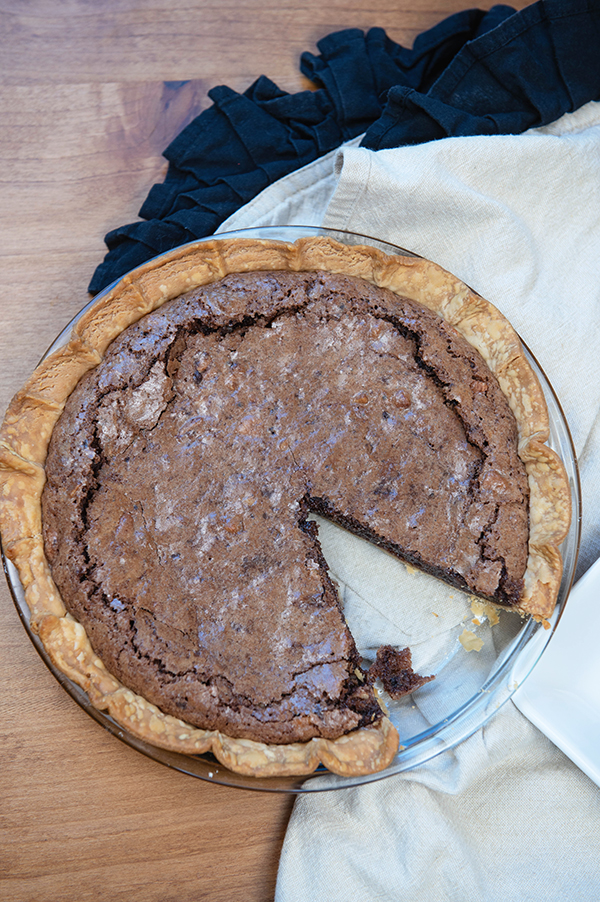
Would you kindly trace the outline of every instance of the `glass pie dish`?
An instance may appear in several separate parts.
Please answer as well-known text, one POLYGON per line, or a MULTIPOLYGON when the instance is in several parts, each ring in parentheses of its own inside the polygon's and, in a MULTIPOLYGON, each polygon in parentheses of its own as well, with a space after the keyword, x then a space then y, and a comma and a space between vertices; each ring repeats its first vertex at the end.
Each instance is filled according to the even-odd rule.
MULTIPOLYGON (((11 590, 28 634, 53 674, 81 707, 109 731, 134 748, 160 762, 194 776, 222 784, 257 790, 299 792, 342 788, 384 778, 416 766, 460 742, 484 724, 513 693, 524 676, 523 655, 535 638, 537 652, 542 653, 564 608, 573 577, 579 541, 579 489, 576 460, 565 417, 548 381, 530 352, 526 354, 542 386, 549 410, 551 433, 548 444, 559 454, 565 465, 570 488, 573 514, 569 532, 561 546, 564 568, 556 609, 547 628, 532 619, 523 620, 515 613, 501 612, 435 580, 392 558, 386 552, 350 535, 327 521, 320 521, 319 536, 332 576, 339 585, 346 618, 365 662, 372 660, 378 645, 410 646, 416 671, 436 678, 406 698, 397 701, 381 696, 400 738, 400 750, 386 770, 360 777, 338 777, 321 768, 309 776, 260 778, 243 776, 227 770, 210 755, 183 755, 155 747, 129 734, 114 719, 95 708, 82 690, 54 667, 29 624, 29 614, 17 573, 8 560, 3 561, 11 590)), ((407 254, 402 249, 358 235, 301 227, 251 229, 217 236, 290 240, 306 235, 329 236, 345 244, 371 244, 386 252, 407 254)), ((46 356, 63 345, 71 332, 72 321, 55 341, 46 356)), ((98 302, 96 297, 84 310, 98 302)))

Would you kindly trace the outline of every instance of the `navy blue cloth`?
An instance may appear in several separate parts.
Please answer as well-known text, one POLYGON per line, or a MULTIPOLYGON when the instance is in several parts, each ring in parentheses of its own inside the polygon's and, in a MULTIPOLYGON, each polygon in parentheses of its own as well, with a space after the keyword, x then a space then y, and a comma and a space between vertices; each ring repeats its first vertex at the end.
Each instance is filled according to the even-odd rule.
POLYGON ((400 83, 390 88, 383 113, 367 132, 361 145, 375 150, 425 142, 449 136, 519 134, 529 128, 548 124, 567 112, 572 112, 588 101, 600 99, 600 3, 596 0, 544 0, 499 23, 497 28, 466 44, 452 60, 437 81, 425 92, 400 83))
POLYGON ((186 242, 212 234, 225 219, 276 180, 327 153, 349 139, 364 134, 362 146, 376 150, 461 135, 518 134, 530 127, 543 125, 600 96, 600 0, 541 0, 519 12, 501 4, 486 12, 472 8, 453 15, 417 37, 411 50, 392 41, 380 27, 364 33, 354 28, 329 35, 318 43, 319 57, 306 52, 301 58, 301 70, 319 89, 288 94, 263 75, 241 95, 223 85, 208 91, 213 105, 196 117, 171 143, 164 154, 170 164, 164 182, 153 186, 140 211, 141 221, 122 226, 106 235, 107 255, 95 272, 88 289, 94 294, 147 259, 186 242))

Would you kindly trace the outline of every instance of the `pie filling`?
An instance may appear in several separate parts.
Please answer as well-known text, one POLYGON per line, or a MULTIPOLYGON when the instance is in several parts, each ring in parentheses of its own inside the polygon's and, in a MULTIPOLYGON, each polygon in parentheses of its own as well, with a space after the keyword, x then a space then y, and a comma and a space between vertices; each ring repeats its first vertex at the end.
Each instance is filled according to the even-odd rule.
MULTIPOLYGON (((265 743, 293 743, 317 737, 334 738, 379 721, 383 715, 343 616, 310 513, 315 511, 445 581, 509 608, 519 604, 527 562, 529 526, 527 474, 517 452, 517 426, 505 397, 482 357, 451 325, 417 303, 349 276, 275 271, 235 274, 177 297, 124 331, 109 347, 103 361, 78 383, 52 433, 42 503, 45 551, 67 610, 83 625, 96 653, 115 677, 163 711, 195 726, 265 743)), ((389 653, 385 671, 400 685, 402 672, 389 653)))

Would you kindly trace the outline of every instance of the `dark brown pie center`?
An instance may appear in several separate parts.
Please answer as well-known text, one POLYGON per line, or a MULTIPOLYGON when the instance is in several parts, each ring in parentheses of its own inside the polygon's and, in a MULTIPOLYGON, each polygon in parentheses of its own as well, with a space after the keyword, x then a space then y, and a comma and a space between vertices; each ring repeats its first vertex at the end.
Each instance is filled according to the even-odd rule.
POLYGON ((379 708, 359 669, 360 660, 327 572, 310 512, 316 511, 449 582, 509 606, 517 601, 527 558, 527 479, 516 452, 516 425, 503 395, 482 359, 456 332, 424 308, 358 280, 324 274, 256 273, 233 276, 174 300, 129 329, 112 344, 104 360, 74 391, 52 437, 43 502, 46 550, 67 608, 83 623, 95 649, 111 672, 160 708, 196 725, 269 742, 300 741, 319 735, 331 738, 380 718, 379 708))

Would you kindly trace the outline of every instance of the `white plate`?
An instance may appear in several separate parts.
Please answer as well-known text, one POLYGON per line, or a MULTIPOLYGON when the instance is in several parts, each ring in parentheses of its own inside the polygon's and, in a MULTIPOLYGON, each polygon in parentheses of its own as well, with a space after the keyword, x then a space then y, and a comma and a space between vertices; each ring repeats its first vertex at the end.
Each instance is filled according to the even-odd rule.
MULTIPOLYGON (((600 634, 600 559, 587 572, 574 586, 550 642, 533 670, 513 696, 513 700, 521 712, 600 787, 600 652, 598 646, 600 634)), ((525 653, 535 654, 534 641, 525 653)), ((526 669, 526 661, 524 657, 518 664, 526 669)))

